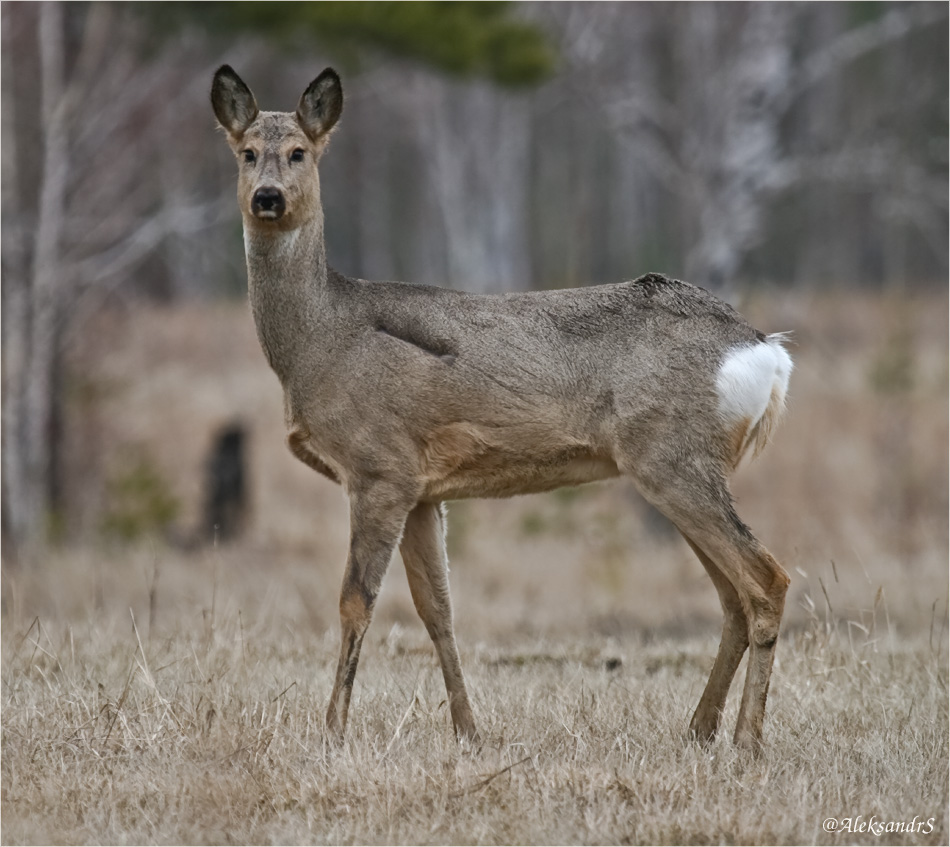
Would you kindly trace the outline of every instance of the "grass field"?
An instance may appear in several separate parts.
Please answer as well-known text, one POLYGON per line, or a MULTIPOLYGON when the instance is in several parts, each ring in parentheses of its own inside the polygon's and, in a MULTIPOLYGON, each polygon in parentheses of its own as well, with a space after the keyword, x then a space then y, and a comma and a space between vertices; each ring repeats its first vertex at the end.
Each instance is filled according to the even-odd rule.
POLYGON ((86 542, 3 571, 2 682, 2 843, 948 843, 947 296, 875 298, 841 294, 797 294, 755 299, 742 308, 765 331, 794 329, 797 343, 789 415, 768 452, 735 479, 739 512, 793 576, 766 717, 766 750, 757 761, 739 755, 729 742, 739 695, 730 696, 722 738, 706 749, 686 741, 686 728, 715 655, 720 619, 716 592, 686 546, 653 519, 632 487, 619 482, 510 501, 458 503, 450 506, 449 539, 459 644, 484 742, 480 751, 460 750, 453 739, 439 670, 396 557, 363 652, 344 749, 325 747, 322 720, 338 646, 336 607, 348 529, 341 492, 294 462, 283 446, 280 391, 263 362, 245 306, 133 312, 98 332, 101 347, 75 353, 96 382, 79 395, 97 398, 75 446, 104 470, 84 483, 86 542), (184 543, 198 520, 203 456, 215 427, 238 416, 251 430, 252 521, 241 544, 195 548, 184 543), (145 456, 181 507, 171 537, 122 546, 93 540, 114 477, 145 456))

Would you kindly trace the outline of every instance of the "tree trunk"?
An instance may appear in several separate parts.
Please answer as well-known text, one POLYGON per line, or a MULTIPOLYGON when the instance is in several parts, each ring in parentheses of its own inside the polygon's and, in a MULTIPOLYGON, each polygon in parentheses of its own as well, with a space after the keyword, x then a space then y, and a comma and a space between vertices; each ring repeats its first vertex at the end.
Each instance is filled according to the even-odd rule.
POLYGON ((430 188, 436 198, 445 232, 448 283, 453 287, 479 292, 526 289, 531 281, 531 269, 527 203, 529 178, 530 124, 528 105, 515 95, 502 93, 481 82, 461 83, 431 79, 424 90, 431 99, 420 124, 418 140, 432 164, 430 188))
MULTIPOLYGON (((8 395, 4 402, 6 446, 4 461, 4 525, 11 531, 13 544, 20 551, 29 551, 44 541, 50 516, 50 497, 54 491, 51 441, 55 426, 56 367, 60 360, 57 350, 60 336, 58 305, 63 280, 60 253, 69 162, 63 68, 64 44, 63 10, 59 1, 40 5, 38 27, 42 129, 42 155, 39 204, 33 237, 32 270, 27 285, 12 284, 13 319, 19 324, 9 342, 4 331, 5 354, 9 349, 14 358, 7 375, 8 395)), ((26 271, 24 262, 16 272, 26 271)))
POLYGON ((715 117, 711 139, 692 139, 694 149, 705 142, 713 148, 699 156, 699 181, 695 208, 699 210, 699 240, 687 258, 688 277, 715 290, 727 289, 733 284, 743 258, 758 241, 764 226, 769 189, 781 170, 780 129, 781 99, 793 79, 788 21, 789 13, 781 4, 750 4, 744 11, 746 19, 739 35, 736 53, 725 79, 719 81, 729 92, 720 102, 724 115, 715 117))

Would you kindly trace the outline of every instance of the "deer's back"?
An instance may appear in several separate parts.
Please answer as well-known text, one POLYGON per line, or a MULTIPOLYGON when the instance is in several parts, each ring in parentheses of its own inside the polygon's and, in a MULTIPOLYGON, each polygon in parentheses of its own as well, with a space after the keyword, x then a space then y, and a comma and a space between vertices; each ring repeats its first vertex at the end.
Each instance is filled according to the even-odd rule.
POLYGON ((662 397, 666 402, 677 396, 695 397, 712 392, 717 370, 728 349, 764 338, 727 304, 700 288, 653 274, 632 282, 575 289, 502 295, 473 295, 442 289, 395 283, 362 283, 365 336, 361 344, 376 348, 386 371, 401 367, 401 376, 432 403, 454 405, 482 399, 535 411, 536 404, 554 405, 566 412, 603 414, 605 403, 628 415, 662 397))

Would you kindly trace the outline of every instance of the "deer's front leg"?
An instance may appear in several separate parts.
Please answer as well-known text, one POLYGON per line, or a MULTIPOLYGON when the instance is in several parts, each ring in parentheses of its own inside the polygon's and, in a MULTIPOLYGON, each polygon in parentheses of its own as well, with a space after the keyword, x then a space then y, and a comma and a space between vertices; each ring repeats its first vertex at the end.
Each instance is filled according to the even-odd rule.
POLYGON ((412 499, 393 486, 378 484, 350 492, 351 527, 349 552, 340 599, 341 631, 341 650, 326 720, 328 733, 338 741, 343 739, 352 689, 363 638, 371 620, 373 608, 383 578, 403 529, 407 515, 413 504, 412 499))

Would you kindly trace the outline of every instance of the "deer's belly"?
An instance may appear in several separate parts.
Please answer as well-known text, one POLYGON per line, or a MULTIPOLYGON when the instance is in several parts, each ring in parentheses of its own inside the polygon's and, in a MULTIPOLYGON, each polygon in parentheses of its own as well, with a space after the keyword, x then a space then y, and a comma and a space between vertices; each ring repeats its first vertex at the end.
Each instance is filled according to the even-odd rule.
POLYGON ((480 497, 502 497, 547 491, 564 486, 577 485, 618 476, 620 470, 611 458, 597 453, 588 445, 563 436, 523 427, 515 429, 488 428, 466 423, 457 423, 442 427, 426 437, 422 452, 425 499, 434 501, 480 497))

